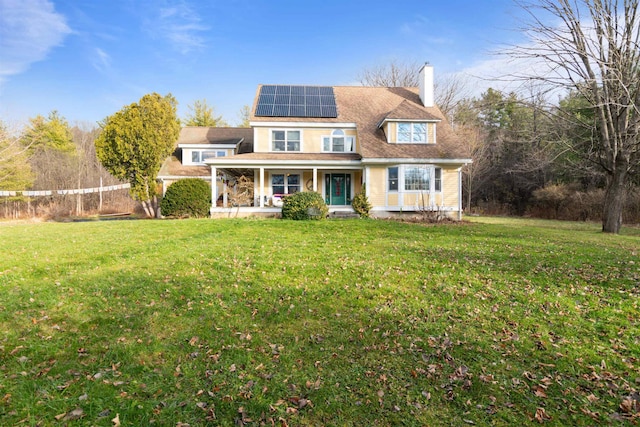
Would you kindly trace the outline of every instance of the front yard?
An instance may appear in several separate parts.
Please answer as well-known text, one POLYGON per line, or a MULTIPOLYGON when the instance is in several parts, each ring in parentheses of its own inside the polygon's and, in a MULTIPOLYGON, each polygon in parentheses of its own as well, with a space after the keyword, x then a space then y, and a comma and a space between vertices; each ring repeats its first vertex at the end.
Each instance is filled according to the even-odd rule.
POLYGON ((192 426, 205 425, 522 425, 542 423, 549 425, 640 424, 640 230, 627 228, 622 236, 604 235, 592 224, 481 218, 470 223, 431 226, 372 220, 318 221, 248 220, 118 221, 68 224, 0 224, 0 425, 192 426))

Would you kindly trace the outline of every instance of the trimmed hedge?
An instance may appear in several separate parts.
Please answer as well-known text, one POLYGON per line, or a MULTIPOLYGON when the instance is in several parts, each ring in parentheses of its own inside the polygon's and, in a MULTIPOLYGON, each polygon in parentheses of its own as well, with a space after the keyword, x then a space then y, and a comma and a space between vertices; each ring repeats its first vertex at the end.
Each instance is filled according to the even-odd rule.
POLYGON ((160 204, 162 216, 179 217, 208 217, 211 204, 211 187, 206 181, 196 178, 187 178, 175 182, 168 187, 167 191, 160 204))
POLYGON ((316 192, 299 192, 287 196, 283 199, 282 216, 283 219, 302 220, 316 219, 317 220, 324 219, 328 214, 328 208, 322 196, 316 192))

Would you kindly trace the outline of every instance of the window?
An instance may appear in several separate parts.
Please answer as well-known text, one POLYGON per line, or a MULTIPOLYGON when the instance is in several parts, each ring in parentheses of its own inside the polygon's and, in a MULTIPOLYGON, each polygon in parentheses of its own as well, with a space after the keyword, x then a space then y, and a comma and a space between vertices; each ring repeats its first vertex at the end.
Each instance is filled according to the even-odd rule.
POLYGON ((294 174, 272 174, 272 194, 292 194, 301 191, 300 182, 300 175, 294 174))
POLYGON ((203 163, 206 159, 210 158, 221 157, 226 157, 226 151, 196 150, 192 151, 192 163, 203 163))
POLYGON ((301 133, 299 130, 293 131, 278 130, 274 130, 272 133, 272 151, 300 151, 301 133))
POLYGON ((431 168, 424 166, 407 166, 404 170, 404 189, 407 191, 430 191, 430 176, 431 168))
POLYGON ((402 143, 427 143, 427 123, 397 123, 397 142, 402 143))
POLYGON ((434 171, 434 191, 438 192, 442 191, 442 169, 440 168, 435 168, 434 171))
POLYGON ((398 191, 398 167, 392 167, 388 169, 388 190, 391 191, 398 191))
POLYGON ((323 148, 322 148, 324 152, 354 152, 354 145, 355 137, 351 136, 346 136, 344 130, 335 130, 330 137, 323 137, 323 148))

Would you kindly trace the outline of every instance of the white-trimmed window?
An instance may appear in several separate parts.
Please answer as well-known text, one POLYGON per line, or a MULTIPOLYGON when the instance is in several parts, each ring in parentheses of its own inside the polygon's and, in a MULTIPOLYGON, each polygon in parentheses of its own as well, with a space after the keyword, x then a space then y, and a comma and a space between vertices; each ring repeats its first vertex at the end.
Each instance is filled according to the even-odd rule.
POLYGON ((398 185, 399 177, 398 173, 399 169, 398 167, 391 167, 389 168, 388 169, 388 190, 391 192, 397 192, 398 190, 398 185))
POLYGON ((397 139, 396 139, 398 143, 421 143, 423 144, 428 143, 427 123, 418 123, 402 122, 398 122, 397 125, 397 139))
POLYGON ((226 151, 214 150, 193 150, 192 153, 192 163, 204 163, 205 160, 209 158, 222 157, 226 157, 226 151))
POLYGON ((387 168, 388 182, 388 192, 402 191, 407 192, 442 192, 442 169, 429 165, 401 165, 387 168))
POLYGON ((283 151, 292 152, 299 152, 301 149, 301 130, 273 130, 271 135, 272 143, 272 151, 285 152, 283 151))
POLYGON ((431 173, 432 168, 431 167, 419 165, 420 166, 405 166, 404 171, 404 191, 430 191, 431 173))
POLYGON ((299 174, 272 174, 271 177, 272 190, 272 194, 292 194, 301 191, 301 178, 299 174))
POLYGON ((322 138, 323 143, 322 152, 353 152, 355 144, 355 136, 347 136, 344 131, 339 129, 333 131, 331 136, 326 136, 322 138))

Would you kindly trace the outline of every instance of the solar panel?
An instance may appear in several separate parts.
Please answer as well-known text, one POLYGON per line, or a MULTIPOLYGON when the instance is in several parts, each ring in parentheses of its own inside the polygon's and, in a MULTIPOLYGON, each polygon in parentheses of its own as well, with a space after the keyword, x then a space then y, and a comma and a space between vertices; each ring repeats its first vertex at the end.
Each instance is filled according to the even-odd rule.
POLYGON ((261 87, 256 108, 255 116, 268 117, 297 117, 320 118, 333 118, 337 117, 337 109, 333 87, 323 86, 303 86, 281 85, 265 85, 261 87))

